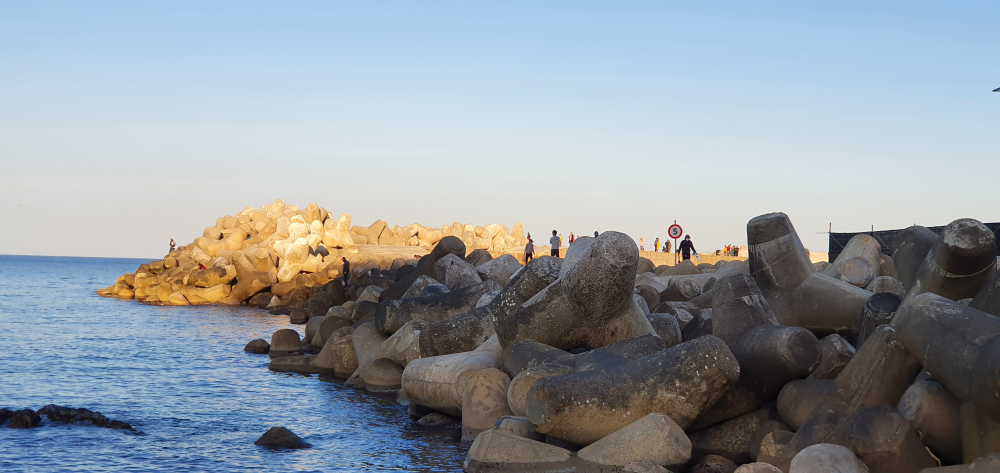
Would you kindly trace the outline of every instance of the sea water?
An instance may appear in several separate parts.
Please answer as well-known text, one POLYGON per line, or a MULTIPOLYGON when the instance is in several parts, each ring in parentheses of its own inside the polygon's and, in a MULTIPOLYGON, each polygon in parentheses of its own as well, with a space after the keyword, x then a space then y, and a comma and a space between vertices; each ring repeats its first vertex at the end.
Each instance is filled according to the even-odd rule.
POLYGON ((288 325, 288 318, 249 308, 208 306, 161 307, 97 296, 95 290, 112 285, 118 277, 149 260, 1 255, 0 260, 0 407, 38 409, 47 404, 86 408, 131 424, 138 432, 53 423, 43 417, 40 428, 12 429, 0 425, 0 471, 246 471, 256 469, 271 471, 459 471, 469 445, 459 442, 460 432, 417 426, 393 395, 376 395, 343 386, 343 380, 268 371, 268 356, 245 353, 242 347, 255 337, 267 340, 279 328, 293 328, 303 334, 304 326, 288 325), (286 426, 313 446, 302 450, 271 450, 252 443, 272 426, 286 426))

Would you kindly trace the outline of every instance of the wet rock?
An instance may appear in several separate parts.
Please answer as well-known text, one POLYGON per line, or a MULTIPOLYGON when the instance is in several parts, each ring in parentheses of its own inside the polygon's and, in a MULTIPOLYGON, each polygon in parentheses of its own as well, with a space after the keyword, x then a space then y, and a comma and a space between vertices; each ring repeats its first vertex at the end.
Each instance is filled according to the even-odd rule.
POLYGON ((496 332, 503 346, 508 346, 523 340, 529 339, 559 348, 583 347, 593 349, 654 332, 648 320, 632 298, 638 252, 630 237, 616 232, 606 232, 595 238, 583 237, 571 246, 561 267, 558 279, 510 314, 497 314, 496 332))
POLYGON ((297 332, 291 329, 281 329, 272 334, 268 355, 272 358, 283 356, 289 356, 302 355, 303 351, 301 341, 297 332))
POLYGON ((244 351, 257 354, 267 354, 270 349, 270 344, 266 341, 262 339, 256 339, 247 343, 245 347, 244 346, 244 351))
POLYGON ((274 448, 297 449, 307 448, 311 446, 301 438, 286 428, 284 427, 272 427, 257 440, 253 443, 256 445, 274 448))
POLYGON ((560 471, 572 469, 571 458, 571 452, 565 449, 497 430, 488 430, 478 435, 470 448, 464 463, 464 471, 470 473, 493 471, 560 471))
POLYGON ((110 419, 98 412, 82 408, 74 408, 49 404, 38 410, 37 414, 46 416, 50 422, 69 423, 74 424, 88 422, 92 423, 96 427, 135 431, 133 427, 125 422, 110 419))
POLYGON ((494 427, 497 430, 521 437, 542 442, 544 440, 544 436, 536 432, 526 417, 514 416, 503 416, 495 422, 494 427))
POLYGON ((732 354, 721 340, 709 335, 653 354, 610 370, 593 371, 539 379, 529 390, 525 404, 527 416, 538 432, 580 445, 587 445, 650 413, 661 413, 668 416, 684 428, 723 396, 725 387, 739 378, 739 368, 732 354))
POLYGON ((393 392, 398 391, 401 387, 401 380, 403 369, 399 364, 392 360, 385 358, 379 358, 372 361, 362 375, 366 390, 370 392, 393 392))
POLYGON ((647 460, 659 465, 677 469, 691 458, 692 444, 682 429, 665 414, 649 414, 578 451, 578 455, 580 459, 605 467, 623 467, 635 460, 647 460))
POLYGON ((432 412, 418 419, 417 424, 426 427, 435 427, 454 426, 460 424, 460 420, 448 416, 437 412, 432 412))
POLYGON ((21 409, 23 410, 13 411, 10 416, 7 425, 9 428, 20 429, 33 428, 38 427, 41 421, 40 416, 30 409, 21 409))

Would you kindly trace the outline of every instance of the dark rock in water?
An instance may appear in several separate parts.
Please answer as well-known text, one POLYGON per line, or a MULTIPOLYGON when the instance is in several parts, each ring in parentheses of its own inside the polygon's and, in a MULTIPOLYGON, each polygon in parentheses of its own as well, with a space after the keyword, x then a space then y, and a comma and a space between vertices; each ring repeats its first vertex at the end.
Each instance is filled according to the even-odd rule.
POLYGON ((4 408, 0 408, 0 424, 1 424, 5 422, 10 418, 13 416, 14 412, 9 409, 4 408))
POLYGON ((30 409, 22 409, 24 410, 14 411, 11 416, 8 425, 11 428, 21 429, 38 427, 41 420, 40 416, 30 409))
POLYGON ((269 304, 273 295, 271 292, 261 292, 251 297, 247 304, 259 308, 266 308, 269 304))
POLYGON ((311 447, 305 441, 285 427, 272 427, 256 441, 253 443, 256 445, 275 448, 280 448, 297 449, 311 447))
POLYGON ((460 426, 460 422, 459 420, 437 412, 433 412, 420 418, 417 422, 417 424, 425 427, 443 427, 447 426, 456 427, 456 428, 460 426))
POLYGON ((307 345, 303 347, 303 353, 309 355, 314 355, 319 353, 321 349, 321 348, 314 345, 307 345))
POLYGON ((74 408, 63 406, 59 406, 50 404, 45 406, 38 411, 38 415, 45 415, 50 421, 55 422, 76 424, 89 421, 96 427, 135 431, 131 425, 125 422, 110 419, 106 417, 99 412, 93 411, 83 408, 74 408))
POLYGON ((270 349, 270 344, 266 341, 262 339, 256 339, 246 343, 248 344, 244 347, 244 351, 257 354, 267 354, 270 349))

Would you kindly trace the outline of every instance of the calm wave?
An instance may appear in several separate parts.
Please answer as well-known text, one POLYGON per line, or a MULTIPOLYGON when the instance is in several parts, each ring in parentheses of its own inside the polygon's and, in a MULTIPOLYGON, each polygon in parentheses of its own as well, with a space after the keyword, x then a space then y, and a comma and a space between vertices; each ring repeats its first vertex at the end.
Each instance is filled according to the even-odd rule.
POLYGON ((56 425, 43 418, 41 428, 20 430, 0 427, 0 471, 243 471, 259 468, 281 471, 459 471, 468 446, 458 442, 458 431, 425 429, 414 424, 392 395, 381 397, 342 386, 341 380, 275 373, 267 370, 268 357, 243 353, 242 346, 254 337, 268 339, 276 329, 291 327, 302 333, 303 326, 289 326, 287 316, 272 316, 256 309, 217 307, 159 307, 101 297, 93 293, 146 260, 91 258, 6 256, 0 256, 0 407, 37 409, 49 403, 97 410, 110 418, 130 423, 140 434, 83 425, 56 425), (314 445, 310 450, 270 451, 252 443, 271 426, 285 426, 314 445))

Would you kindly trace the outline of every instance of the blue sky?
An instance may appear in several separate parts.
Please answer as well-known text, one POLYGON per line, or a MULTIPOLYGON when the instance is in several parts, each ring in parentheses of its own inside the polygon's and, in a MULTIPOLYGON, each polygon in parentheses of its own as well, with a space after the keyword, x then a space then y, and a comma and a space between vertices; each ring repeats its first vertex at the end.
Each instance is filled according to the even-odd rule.
POLYGON ((0 253, 159 257, 170 237, 188 243, 219 216, 280 199, 302 206, 314 201, 334 212, 348 212, 363 226, 380 217, 391 224, 522 223, 535 234, 616 230, 651 241, 676 219, 704 253, 728 243, 746 243, 745 224, 751 217, 774 210, 789 213, 807 247, 825 252, 827 224, 841 231, 943 224, 962 216, 997 222, 996 187, 1000 158, 1000 83, 1000 12, 989 3, 747 2, 223 2, 1 2, 0 7, 0 170, 0 253))

